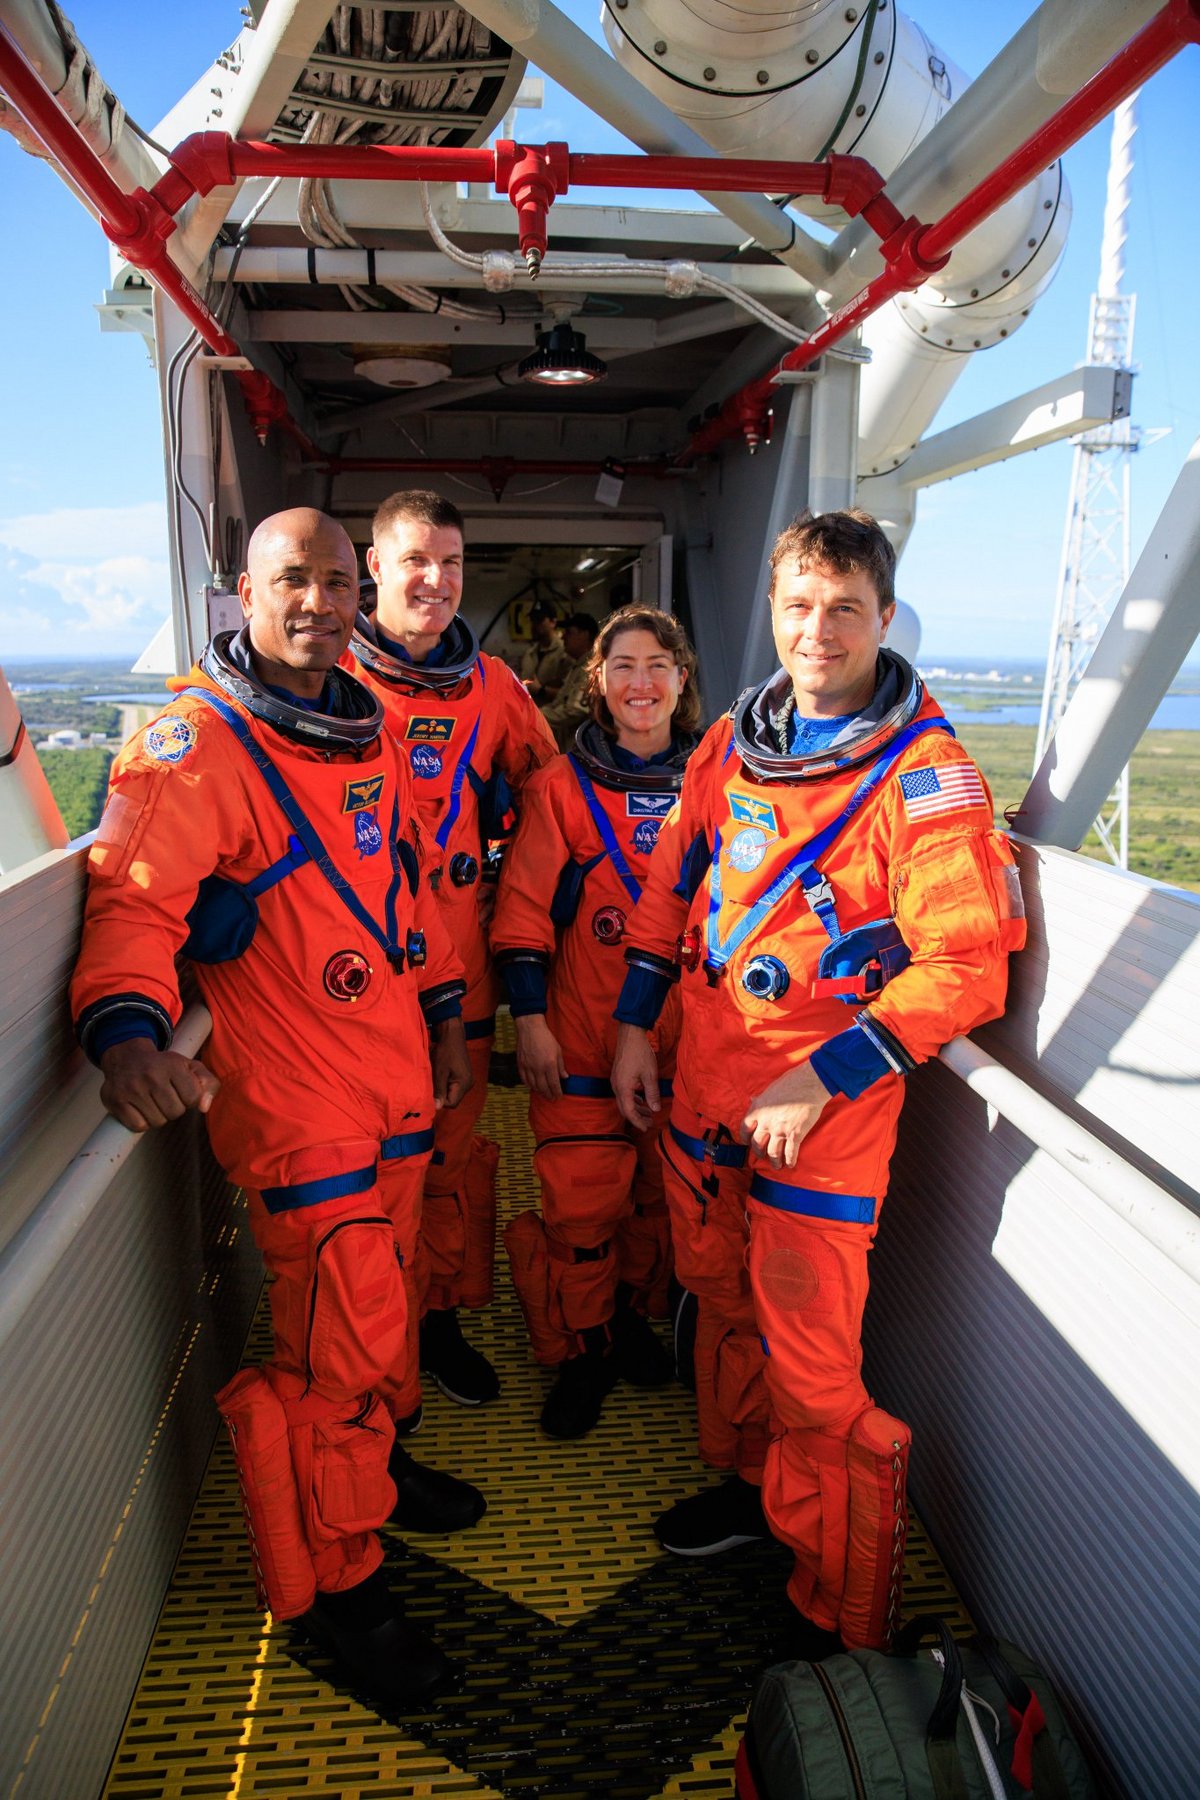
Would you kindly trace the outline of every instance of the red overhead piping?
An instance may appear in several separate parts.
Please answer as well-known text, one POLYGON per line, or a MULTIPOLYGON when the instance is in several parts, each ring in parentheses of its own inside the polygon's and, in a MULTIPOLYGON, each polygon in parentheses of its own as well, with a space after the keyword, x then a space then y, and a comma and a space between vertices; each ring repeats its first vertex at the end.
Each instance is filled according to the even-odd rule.
POLYGON ((677 460, 681 465, 713 449, 723 440, 741 431, 751 446, 769 434, 769 413, 779 373, 802 369, 899 292, 920 286, 928 275, 945 266, 953 249, 967 234, 1035 177, 1188 43, 1200 41, 1200 0, 1168 0, 1168 4, 1071 99, 936 222, 927 226, 910 217, 880 245, 888 266, 796 349, 786 354, 771 374, 745 386, 729 398, 714 417, 698 428, 677 460))
POLYGON ((0 88, 55 161, 61 164, 98 214, 102 228, 112 243, 171 297, 210 347, 221 356, 239 356, 240 348, 224 330, 165 250, 165 240, 176 228, 175 219, 154 195, 140 188, 130 195, 119 186, 95 150, 74 124, 0 22, 0 88))

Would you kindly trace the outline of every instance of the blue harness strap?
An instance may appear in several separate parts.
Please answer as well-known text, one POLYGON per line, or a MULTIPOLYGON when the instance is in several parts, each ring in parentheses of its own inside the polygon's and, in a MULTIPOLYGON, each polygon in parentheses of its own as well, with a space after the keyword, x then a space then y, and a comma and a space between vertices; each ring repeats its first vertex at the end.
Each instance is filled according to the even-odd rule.
POLYGON ((688 1156, 698 1162, 708 1161, 720 1166, 740 1168, 745 1165, 748 1152, 746 1146, 735 1143, 718 1143, 686 1134, 672 1122, 668 1128, 671 1137, 688 1156))
POLYGON ((808 1217, 870 1225, 875 1220, 876 1204, 874 1197, 831 1193, 800 1186, 794 1186, 755 1172, 751 1177, 749 1197, 773 1208, 808 1217))
POLYGON ((392 824, 387 843, 393 872, 385 902, 386 929, 379 927, 328 854, 317 833, 277 767, 259 745, 242 716, 223 699, 205 690, 193 688, 185 690, 186 695, 200 700, 221 717, 254 762, 271 793, 293 829, 288 856, 264 871, 269 887, 306 861, 312 861, 349 911, 385 953, 394 967, 404 967, 405 952, 397 939, 397 901, 404 874, 399 852, 399 794, 394 794, 392 824), (305 853, 303 858, 292 856, 291 843, 298 843, 305 853))
POLYGON ((386 1138, 381 1142, 380 1155, 384 1162, 414 1156, 432 1150, 434 1142, 434 1131, 432 1127, 424 1130, 397 1134, 386 1138))
POLYGON ((887 754, 871 767, 842 811, 825 829, 797 851, 760 897, 745 909, 725 939, 720 937, 719 918, 723 895, 720 865, 721 831, 715 830, 711 866, 709 902, 706 924, 706 959, 710 967, 719 970, 763 922, 786 892, 798 882, 804 887, 806 899, 833 943, 843 936, 837 916, 833 890, 816 864, 888 776, 908 745, 926 731, 947 729, 941 720, 928 720, 908 725, 892 743, 887 754))
POLYGON ((377 1164, 373 1162, 362 1168, 304 1182, 261 1189, 261 1196, 268 1211, 273 1215, 368 1191, 376 1184, 377 1164))
MULTIPOLYGON (((435 840, 440 850, 445 850, 451 833, 461 810, 463 785, 468 776, 475 777, 470 762, 478 737, 482 718, 482 691, 485 685, 485 676, 482 662, 478 660, 477 665, 481 691, 481 706, 466 745, 459 758, 452 777, 449 799, 446 814, 435 834, 435 840)), ((471 784, 475 792, 481 791, 473 777, 471 784)))
POLYGON ((634 876, 614 832, 611 822, 599 801, 590 778, 573 754, 569 754, 567 759, 575 775, 606 852, 634 905, 638 903, 641 896, 641 886, 634 876))
MULTIPOLYGON (((610 1080, 602 1077, 567 1075, 559 1081, 563 1097, 596 1098, 613 1098, 613 1091, 610 1080)), ((670 1080, 659 1082, 659 1093, 665 1097, 673 1097, 673 1086, 670 1080)))
POLYGON ((256 898, 310 860, 309 853, 299 839, 293 833, 289 838, 287 852, 245 886, 244 892, 256 898))

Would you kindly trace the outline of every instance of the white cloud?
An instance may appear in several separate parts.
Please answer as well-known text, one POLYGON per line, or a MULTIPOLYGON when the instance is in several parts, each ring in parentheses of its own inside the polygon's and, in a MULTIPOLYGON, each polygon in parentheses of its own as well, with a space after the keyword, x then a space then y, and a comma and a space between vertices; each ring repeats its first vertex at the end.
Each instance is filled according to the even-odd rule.
POLYGON ((35 656, 67 653, 103 655, 137 654, 170 611, 170 582, 165 511, 159 502, 120 507, 63 509, 0 520, 0 646, 5 654, 35 656))

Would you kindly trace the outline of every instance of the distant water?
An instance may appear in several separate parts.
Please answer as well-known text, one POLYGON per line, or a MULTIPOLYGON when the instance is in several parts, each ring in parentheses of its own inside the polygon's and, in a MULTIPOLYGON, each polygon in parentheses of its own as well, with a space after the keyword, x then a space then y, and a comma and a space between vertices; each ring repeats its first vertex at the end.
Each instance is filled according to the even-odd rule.
MULTIPOLYGON (((951 722, 967 725, 974 723, 990 725, 1038 725, 1040 717, 1040 703, 1021 703, 977 709, 956 706, 952 700, 944 700, 943 709, 951 722)), ((1152 717, 1149 729, 1200 730, 1200 695, 1192 694, 1167 695, 1152 717)))

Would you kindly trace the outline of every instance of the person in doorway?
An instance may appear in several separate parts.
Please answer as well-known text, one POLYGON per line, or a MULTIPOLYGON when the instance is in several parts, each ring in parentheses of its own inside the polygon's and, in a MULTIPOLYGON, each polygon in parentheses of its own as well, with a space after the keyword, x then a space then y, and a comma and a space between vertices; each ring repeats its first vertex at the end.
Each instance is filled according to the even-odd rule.
POLYGON ((902 1576, 908 1427, 873 1403, 862 1381, 860 1335, 867 1271, 907 1074, 951 1039, 1003 1010, 1008 952, 1024 942, 1017 872, 982 779, 914 670, 883 643, 894 608, 894 551, 871 517, 856 511, 799 517, 773 546, 770 603, 780 670, 745 694, 708 733, 687 768, 678 811, 665 823, 630 931, 612 1085, 625 1117, 647 1129, 661 1116, 661 1092, 650 1028, 682 972, 683 1024, 664 1162, 679 1280, 700 1298, 695 1359, 701 1456, 734 1477, 672 1506, 654 1525, 661 1544, 680 1555, 707 1556, 772 1532, 794 1552, 788 1595, 803 1621, 801 1655, 884 1644, 895 1618, 902 1576))
POLYGON ((301 1617, 351 1680, 385 1702, 406 1703, 439 1687, 450 1668, 437 1645, 406 1621, 381 1569, 380 1525, 442 1530, 473 1524, 485 1507, 476 1488, 416 1464, 393 1440, 392 1418, 415 1375, 415 1311, 408 1288, 435 1113, 456 1106, 471 1081, 461 1016, 462 971, 427 890, 411 823, 411 779, 372 694, 336 666, 354 624, 358 589, 355 551, 337 522, 302 507, 267 518, 253 534, 238 588, 246 624, 215 637, 168 707, 120 752, 90 855, 88 907, 70 998, 82 1047, 105 1074, 100 1099, 122 1125, 139 1132, 199 1109, 227 1178, 248 1190, 251 1223, 269 1273, 274 1350, 265 1368, 241 1371, 217 1397, 233 1438, 261 1597, 277 1619, 301 1617), (177 953, 191 958, 213 1028, 201 1062, 170 1049, 181 1009, 177 953))
POLYGON ((572 660, 565 647, 563 635, 558 626, 558 612, 552 601, 537 598, 530 608, 531 641, 522 654, 518 671, 523 684, 539 708, 544 708, 557 698, 563 683, 570 671, 572 660))
POLYGON ((594 617, 585 611, 570 614, 563 626, 563 646, 571 660, 571 666, 556 696, 543 709, 543 715, 561 750, 570 750, 577 730, 590 717, 589 698, 590 655, 599 627, 594 617))
MULTIPOLYGON (((452 1400, 469 1407, 493 1400, 500 1390, 491 1361, 462 1333, 458 1308, 484 1306, 491 1299, 495 1240, 495 1149, 474 1132, 485 1100, 498 990, 489 958, 484 907, 495 891, 480 885, 483 856, 495 832, 492 821, 499 784, 518 801, 531 774, 554 754, 553 738, 531 698, 505 663, 481 652, 473 631, 461 616, 465 548, 462 515, 450 501, 430 490, 407 490, 393 494, 376 512, 367 562, 379 598, 371 621, 359 617, 346 660, 384 709, 387 725, 410 765, 417 813, 427 839, 430 881, 446 928, 464 964, 467 986, 463 1009, 474 1082, 463 1105, 437 1115, 434 1150, 425 1185, 419 1263, 425 1293, 420 1335, 420 1366, 452 1400)), ((420 1394, 414 1394, 412 1411, 402 1430, 416 1428, 420 1394)))
MULTIPOLYGON (((694 654, 677 620, 660 611, 632 605, 605 621, 588 662, 591 718, 579 731, 573 750, 549 763, 528 784, 525 809, 502 874, 491 940, 516 1024, 518 1068, 528 1087, 543 1211, 522 1214, 505 1237, 536 1358, 557 1371, 540 1418, 543 1431, 555 1438, 579 1438, 595 1426, 607 1395, 622 1376, 637 1386, 658 1386, 672 1379, 672 1364, 647 1322, 647 1314, 664 1315, 670 1266, 669 1229, 657 1143, 663 1120, 633 1132, 622 1122, 608 1078, 617 1030, 611 1015, 625 972, 620 946, 663 820, 675 804, 687 759, 695 746, 700 704, 694 654)), ((669 1076, 678 1026, 678 1004, 671 995, 649 1041, 669 1076)))

